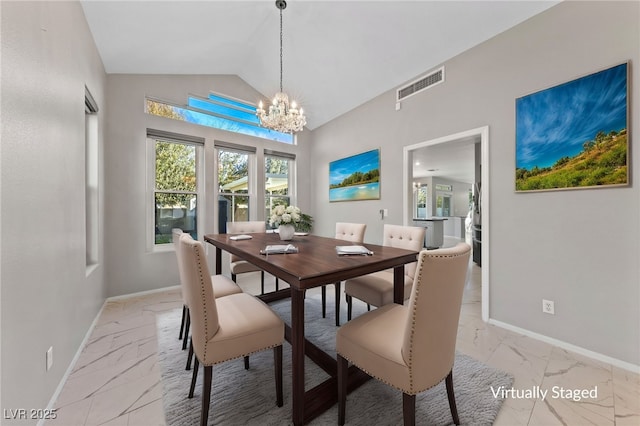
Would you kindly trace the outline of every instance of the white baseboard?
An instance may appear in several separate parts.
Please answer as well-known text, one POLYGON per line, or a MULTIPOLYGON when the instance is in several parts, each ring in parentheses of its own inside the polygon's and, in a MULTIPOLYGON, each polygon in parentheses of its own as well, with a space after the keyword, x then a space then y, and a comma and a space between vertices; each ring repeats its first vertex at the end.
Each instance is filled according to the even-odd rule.
MULTIPOLYGON (((177 285, 168 287, 140 292, 125 295, 109 297, 104 302, 91 324, 76 352, 65 373, 61 379, 47 406, 46 411, 51 411, 54 407, 54 405, 76 364, 99 319, 106 304, 111 301, 122 300, 139 296, 151 294, 181 288, 177 285)), ((44 426, 44 419, 41 419, 37 424, 37 426, 44 426)))
POLYGON ((553 338, 540 334, 506 323, 493 319, 489 319, 488 323, 541 341, 542 341, 579 354, 595 359, 632 372, 640 375, 640 366, 599 353, 553 338))
MULTIPOLYGON (((46 408, 45 412, 51 412, 67 380, 74 368, 81 354, 97 323, 106 304, 106 299, 95 317, 78 348, 65 373, 62 377, 59 383, 46 408)), ((43 426, 45 421, 44 419, 38 420, 37 426, 43 426)))
POLYGON ((179 284, 174 286, 164 287, 162 288, 144 291, 117 296, 113 296, 106 299, 106 302, 111 301, 123 300, 135 297, 158 293, 170 290, 178 289, 180 288, 179 284))

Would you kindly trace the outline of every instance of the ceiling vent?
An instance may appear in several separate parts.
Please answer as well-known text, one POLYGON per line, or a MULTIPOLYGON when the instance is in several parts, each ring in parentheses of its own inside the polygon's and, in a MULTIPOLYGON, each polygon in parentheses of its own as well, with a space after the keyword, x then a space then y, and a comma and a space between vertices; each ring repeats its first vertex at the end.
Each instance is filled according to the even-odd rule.
POLYGON ((397 90, 397 101, 400 101, 420 92, 443 82, 444 82, 444 66, 440 68, 397 90))

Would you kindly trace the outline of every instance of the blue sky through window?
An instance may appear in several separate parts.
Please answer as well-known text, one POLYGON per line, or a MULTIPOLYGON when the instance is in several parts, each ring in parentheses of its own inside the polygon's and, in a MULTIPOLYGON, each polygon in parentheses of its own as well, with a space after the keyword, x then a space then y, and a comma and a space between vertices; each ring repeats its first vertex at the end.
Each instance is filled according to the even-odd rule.
POLYGON ((295 142, 292 134, 278 132, 261 127, 258 118, 255 113, 257 107, 217 95, 210 94, 208 99, 191 96, 188 99, 188 105, 183 107, 148 99, 147 101, 169 107, 185 121, 200 125, 275 141, 290 144, 295 142))
POLYGON ((189 97, 188 102, 188 106, 216 114, 228 117, 246 121, 259 125, 259 120, 255 113, 256 109, 254 106, 252 110, 245 108, 237 109, 227 105, 218 104, 218 103, 194 97, 189 97))

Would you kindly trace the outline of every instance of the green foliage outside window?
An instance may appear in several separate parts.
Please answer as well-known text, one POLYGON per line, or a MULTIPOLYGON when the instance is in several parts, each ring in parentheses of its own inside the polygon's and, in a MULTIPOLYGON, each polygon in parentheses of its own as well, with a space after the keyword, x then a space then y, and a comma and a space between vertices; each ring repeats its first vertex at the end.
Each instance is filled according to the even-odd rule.
POLYGON ((155 146, 155 244, 165 244, 171 242, 171 229, 175 227, 180 228, 197 236, 196 223, 196 194, 197 190, 196 173, 196 146, 180 143, 157 140, 155 146))
MULTIPOLYGON (((248 177, 248 155, 245 153, 238 153, 238 152, 219 150, 218 167, 218 181, 221 188, 228 184, 238 180, 244 177, 248 177)), ((244 188, 232 191, 222 190, 222 192, 235 192, 248 193, 246 184, 244 188)))

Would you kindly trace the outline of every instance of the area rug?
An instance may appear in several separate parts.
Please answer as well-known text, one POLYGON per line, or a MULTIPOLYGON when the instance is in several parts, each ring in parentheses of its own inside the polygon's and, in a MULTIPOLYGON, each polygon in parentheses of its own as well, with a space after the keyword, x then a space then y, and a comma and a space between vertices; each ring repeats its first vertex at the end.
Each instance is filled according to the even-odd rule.
MULTIPOLYGON (((211 402, 208 425, 291 425, 291 346, 285 342, 283 353, 284 407, 278 408, 275 403, 273 351, 269 350, 250 356, 250 370, 245 370, 242 358, 214 366, 211 402)), ((184 426, 198 424, 201 408, 202 367, 199 373, 194 398, 187 399, 192 372, 185 370, 187 351, 181 350, 181 342, 178 338, 181 310, 177 309, 157 316, 158 353, 163 385, 163 401, 167 426, 184 426)), ((461 425, 491 425, 496 417, 502 403, 501 399, 494 398, 490 388, 510 387, 514 379, 506 373, 490 367, 463 354, 457 353, 453 373, 456 399, 461 425)), ((402 425, 402 393, 375 380, 370 380, 348 396, 346 410, 346 425, 402 425)), ((321 304, 319 296, 305 299, 306 337, 335 358, 335 324, 333 308, 328 296, 327 317, 321 318, 321 304)), ((421 425, 452 425, 445 384, 442 383, 416 397, 416 424, 421 425)), ((305 364, 306 388, 309 389, 327 379, 327 374, 307 358, 305 364)), ((312 425, 337 425, 337 404, 313 421, 312 425)), ((290 300, 281 300, 270 305, 286 322, 290 323, 290 300)), ((362 303, 354 303, 354 316, 363 313, 362 303)))

